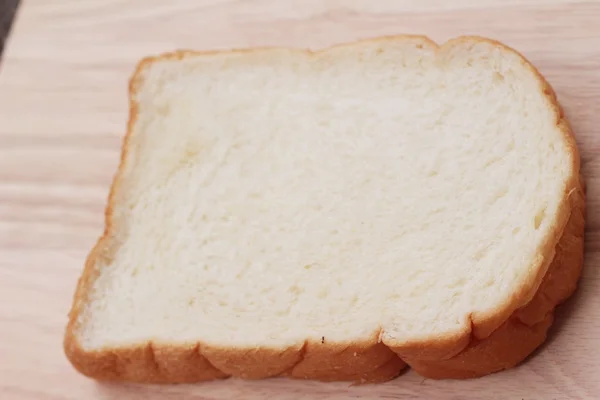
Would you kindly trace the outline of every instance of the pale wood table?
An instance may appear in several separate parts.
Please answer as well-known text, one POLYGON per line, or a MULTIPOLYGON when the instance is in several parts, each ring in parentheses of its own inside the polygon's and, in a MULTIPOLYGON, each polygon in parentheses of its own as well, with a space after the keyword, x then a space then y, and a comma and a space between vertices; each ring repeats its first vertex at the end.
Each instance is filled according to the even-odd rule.
POLYGON ((411 0, 401 1, 353 0, 172 1, 154 0, 26 0, 20 9, 0 70, 0 399, 71 399, 184 398, 199 399, 268 398, 290 399, 313 398, 413 398, 419 395, 429 399, 600 399, 600 139, 600 1, 538 0, 411 0), (75 373, 63 355, 61 341, 72 294, 86 254, 102 230, 104 201, 117 163, 127 115, 126 83, 137 60, 145 55, 180 48, 200 49, 276 45, 321 47, 342 41, 396 33, 425 33, 439 42, 460 34, 478 34, 499 39, 523 52, 544 73, 555 88, 576 131, 588 184, 589 207, 586 266, 578 293, 561 310, 547 345, 520 368, 472 381, 426 381, 411 372, 385 385, 360 387, 274 379, 260 382, 226 381, 201 385, 158 387, 143 387, 96 383, 75 373))

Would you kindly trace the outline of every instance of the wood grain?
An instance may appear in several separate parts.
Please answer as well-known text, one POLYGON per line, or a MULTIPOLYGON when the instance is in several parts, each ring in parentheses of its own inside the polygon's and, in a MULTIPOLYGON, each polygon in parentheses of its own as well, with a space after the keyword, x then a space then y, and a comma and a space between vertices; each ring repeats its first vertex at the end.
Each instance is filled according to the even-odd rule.
POLYGON ((400 398, 455 399, 597 399, 600 393, 600 269, 600 159, 600 1, 555 0, 408 0, 404 1, 352 0, 242 1, 212 0, 194 1, 132 0, 28 0, 20 8, 0 71, 0 399, 42 399, 177 398, 202 399, 267 398, 290 399, 400 398), (275 45, 319 47, 353 39, 400 33, 423 33, 440 42, 461 34, 478 34, 500 40, 524 53, 552 83, 573 125, 581 149, 588 188, 588 215, 585 268, 578 293, 562 307, 548 343, 532 358, 519 368, 472 381, 425 381, 411 371, 395 381, 377 386, 351 387, 343 383, 326 384, 279 379, 257 382, 231 380, 199 385, 152 387, 96 383, 76 374, 63 355, 61 341, 74 287, 87 253, 102 230, 103 209, 109 185, 116 167, 127 115, 126 83, 139 57, 179 48, 202 49, 275 45))

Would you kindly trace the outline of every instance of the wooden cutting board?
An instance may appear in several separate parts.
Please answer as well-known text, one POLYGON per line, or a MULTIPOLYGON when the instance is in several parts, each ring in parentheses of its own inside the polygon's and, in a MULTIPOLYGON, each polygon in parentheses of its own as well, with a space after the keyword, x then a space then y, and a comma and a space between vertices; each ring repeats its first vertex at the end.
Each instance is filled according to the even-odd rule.
POLYGON ((0 399, 68 399, 187 398, 192 399, 413 398, 420 396, 427 399, 600 399, 600 83, 600 0, 404 0, 279 0, 234 1, 220 0, 187 1, 183 0, 28 0, 21 7, 0 68, 0 399), (588 187, 588 218, 586 244, 586 263, 578 293, 560 309, 548 342, 532 359, 515 369, 472 381, 426 381, 410 371, 391 383, 374 386, 351 387, 346 383, 328 384, 277 379, 249 382, 235 380, 184 386, 143 386, 96 383, 75 373, 62 353, 62 336, 73 291, 87 253, 103 229, 103 207, 119 157, 119 150, 127 116, 127 81, 137 61, 143 56, 180 48, 205 49, 274 45, 320 47, 349 40, 401 33, 422 33, 440 42, 461 34, 475 34, 497 38, 525 54, 545 75, 556 90, 577 135, 588 187))

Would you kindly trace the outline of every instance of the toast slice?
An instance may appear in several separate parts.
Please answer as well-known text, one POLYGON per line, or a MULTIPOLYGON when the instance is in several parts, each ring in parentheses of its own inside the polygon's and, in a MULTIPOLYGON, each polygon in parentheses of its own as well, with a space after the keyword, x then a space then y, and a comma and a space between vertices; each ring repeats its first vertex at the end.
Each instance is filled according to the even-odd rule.
POLYGON ((427 378, 472 378, 517 365, 544 341, 556 305, 575 290, 583 259, 584 196, 576 142, 552 90, 535 68, 516 52, 497 42, 465 36, 439 46, 424 37, 400 36, 351 43, 316 52, 292 49, 261 49, 205 53, 179 52, 142 60, 130 83, 131 113, 119 168, 108 201, 105 232, 90 254, 76 292, 64 343, 67 356, 78 370, 92 378, 165 383, 203 381, 231 376, 252 379, 280 376, 320 380, 383 381, 396 377, 407 364, 427 378))

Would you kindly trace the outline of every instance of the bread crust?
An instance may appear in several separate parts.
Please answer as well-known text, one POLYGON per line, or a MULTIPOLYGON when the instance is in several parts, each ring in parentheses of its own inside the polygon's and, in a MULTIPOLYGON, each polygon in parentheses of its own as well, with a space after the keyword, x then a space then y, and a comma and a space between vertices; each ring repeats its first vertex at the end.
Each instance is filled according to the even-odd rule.
MULTIPOLYGON (((210 346, 202 342, 183 344, 148 342, 134 346, 88 351, 83 348, 77 336, 88 294, 98 274, 97 263, 102 258, 109 259, 117 244, 113 237, 113 205, 117 203, 122 177, 130 165, 130 137, 138 115, 138 106, 133 96, 141 82, 142 71, 154 61, 164 59, 182 59, 189 55, 214 54, 183 51, 142 59, 129 83, 130 111, 127 133, 123 142, 120 165, 111 187, 106 210, 104 233, 88 256, 76 290, 64 339, 64 350, 69 360, 79 372, 95 379, 156 383, 172 383, 195 382, 234 377, 257 379, 278 376, 326 381, 344 380, 360 383, 385 381, 398 376, 407 364, 424 377, 439 379, 446 378, 470 378, 484 375, 517 365, 543 343, 552 321, 554 308, 571 295, 576 288, 583 262, 583 243, 585 212, 585 188, 580 174, 579 155, 573 134, 552 89, 539 72, 517 52, 500 43, 481 37, 460 37, 439 46, 427 38, 419 36, 396 36, 369 40, 369 42, 384 41, 405 41, 419 47, 432 47, 440 54, 452 51, 455 47, 486 46, 517 55, 522 65, 534 72, 551 108, 555 111, 557 123, 572 154, 573 176, 565 184, 564 196, 552 234, 547 237, 530 277, 505 303, 488 313, 469 315, 463 332, 406 343, 398 343, 384 338, 380 328, 367 340, 344 343, 332 343, 323 338, 319 341, 308 341, 285 348, 231 348, 210 346)), ((351 47, 357 42, 335 47, 351 47)), ((232 50, 236 52, 250 52, 254 50, 232 50)))

